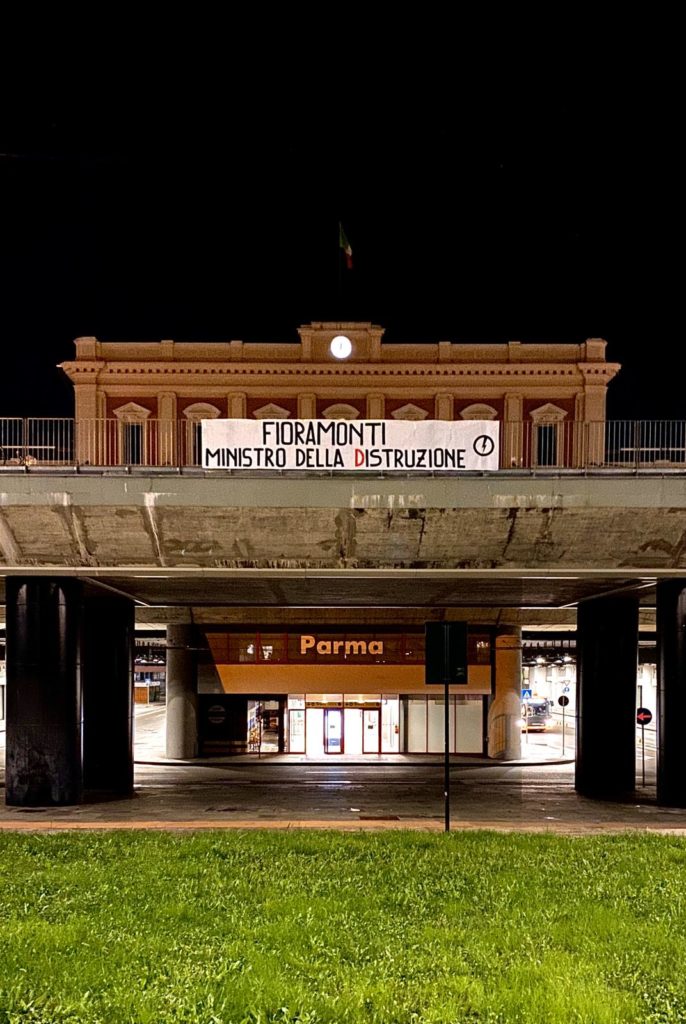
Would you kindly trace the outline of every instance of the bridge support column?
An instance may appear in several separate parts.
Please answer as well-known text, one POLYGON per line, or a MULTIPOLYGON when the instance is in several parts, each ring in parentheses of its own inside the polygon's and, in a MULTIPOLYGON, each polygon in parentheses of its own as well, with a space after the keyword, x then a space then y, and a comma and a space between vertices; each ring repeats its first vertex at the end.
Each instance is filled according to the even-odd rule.
POLYGON ((495 636, 495 697, 489 710, 488 721, 488 757, 506 761, 520 759, 521 752, 521 628, 509 627, 506 633, 495 636))
POLYGON ((686 745, 682 734, 686 713, 686 579, 662 581, 657 584, 657 638, 658 682, 657 705, 657 801, 659 805, 686 808, 686 745))
POLYGON ((638 600, 633 597, 602 597, 580 602, 577 617, 577 712, 575 788, 583 795, 603 799, 619 799, 635 791, 635 723, 638 643, 638 600))
POLYGON ((132 601, 124 597, 96 594, 85 600, 83 614, 82 668, 83 682, 83 760, 85 788, 125 796, 133 793, 133 675, 134 609, 132 601))
POLYGON ((196 645, 195 630, 191 625, 168 625, 167 630, 166 703, 166 754, 168 758, 180 759, 195 758, 198 752, 198 732, 196 662, 195 653, 193 649, 196 645))
POLYGON ((6 581, 7 671, 6 802, 10 806, 47 806, 79 803, 82 797, 82 714, 80 652, 82 588, 79 580, 47 577, 8 577, 6 581))

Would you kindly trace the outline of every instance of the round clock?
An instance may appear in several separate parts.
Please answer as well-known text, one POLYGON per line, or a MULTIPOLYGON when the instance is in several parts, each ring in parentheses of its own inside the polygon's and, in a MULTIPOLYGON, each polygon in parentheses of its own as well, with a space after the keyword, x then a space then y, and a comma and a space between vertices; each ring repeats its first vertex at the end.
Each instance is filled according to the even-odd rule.
POLYGON ((342 335, 340 335, 333 338, 330 344, 330 351, 333 356, 339 359, 343 359, 349 356, 352 350, 352 344, 349 338, 342 335))

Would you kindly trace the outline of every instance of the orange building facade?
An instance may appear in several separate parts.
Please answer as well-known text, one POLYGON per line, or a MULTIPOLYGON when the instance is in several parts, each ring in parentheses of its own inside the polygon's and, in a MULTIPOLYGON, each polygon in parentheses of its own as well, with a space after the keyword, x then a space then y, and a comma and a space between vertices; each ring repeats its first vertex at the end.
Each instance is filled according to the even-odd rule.
POLYGON ((580 465, 592 453, 595 461, 602 461, 607 386, 620 367, 605 360, 606 341, 592 338, 578 344, 528 343, 458 344, 448 341, 413 344, 383 342, 384 329, 371 323, 319 322, 301 326, 298 343, 101 342, 94 338, 76 339, 76 359, 60 364, 74 385, 78 456, 80 461, 101 464, 195 465, 199 462, 199 421, 216 418, 298 419, 496 420, 502 423, 501 467, 580 465), (351 342, 350 355, 339 359, 330 351, 333 337, 344 334, 351 342))

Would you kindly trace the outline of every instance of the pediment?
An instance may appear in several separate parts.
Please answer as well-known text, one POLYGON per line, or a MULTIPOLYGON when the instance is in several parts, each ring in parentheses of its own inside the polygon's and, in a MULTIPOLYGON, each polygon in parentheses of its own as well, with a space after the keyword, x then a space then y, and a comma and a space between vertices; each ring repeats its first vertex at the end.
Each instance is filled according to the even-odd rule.
POLYGON ((536 423, 553 423, 562 421, 568 415, 567 411, 551 403, 547 403, 531 411, 531 419, 536 423))
POLYGON ((151 414, 150 410, 134 402, 129 402, 113 410, 114 416, 118 419, 124 422, 142 422, 149 418, 151 414))
POLYGON ((497 410, 489 405, 484 403, 474 403, 461 410, 460 417, 464 420, 482 420, 487 421, 496 419, 498 415, 497 410))
POLYGON ((216 407, 209 403, 198 402, 186 407, 183 412, 184 417, 191 421, 199 421, 203 419, 213 419, 218 418, 220 414, 220 410, 216 407))
POLYGON ((290 411, 273 403, 269 403, 254 411, 253 416, 258 419, 274 419, 289 418, 291 414, 290 411))
POLYGON ((426 419, 429 415, 426 410, 412 403, 408 403, 395 410, 391 414, 392 418, 399 420, 411 420, 416 421, 426 419))

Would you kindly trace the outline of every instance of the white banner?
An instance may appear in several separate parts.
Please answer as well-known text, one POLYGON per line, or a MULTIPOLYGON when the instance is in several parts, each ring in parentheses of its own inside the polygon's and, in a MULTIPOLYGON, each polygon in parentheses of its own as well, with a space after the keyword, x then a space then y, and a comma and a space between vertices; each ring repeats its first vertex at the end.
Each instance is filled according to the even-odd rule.
POLYGON ((241 470, 294 470, 431 472, 436 471, 493 471, 499 469, 499 423, 495 421, 425 421, 289 420, 214 419, 202 421, 202 467, 206 469, 241 470))

